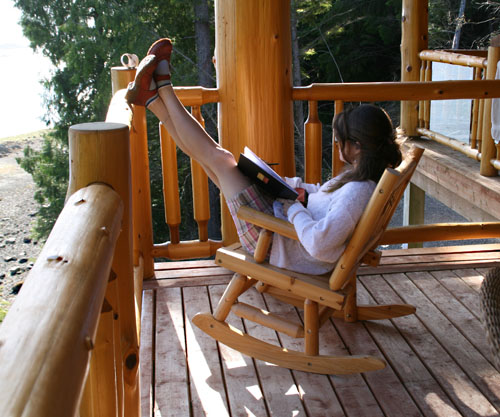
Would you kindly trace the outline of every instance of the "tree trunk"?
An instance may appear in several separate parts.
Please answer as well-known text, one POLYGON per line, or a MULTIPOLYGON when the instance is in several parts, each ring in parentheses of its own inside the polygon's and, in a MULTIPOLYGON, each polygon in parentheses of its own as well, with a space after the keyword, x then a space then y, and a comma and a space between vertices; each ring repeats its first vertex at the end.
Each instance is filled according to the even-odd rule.
MULTIPOLYGON (((200 86, 207 87, 212 87, 215 85, 214 68, 212 60, 213 54, 213 44, 210 29, 210 12, 208 0, 193 0, 195 20, 195 33, 198 80, 200 86)), ((215 239, 220 239, 221 235, 219 189, 209 180, 210 218, 208 226, 208 233, 210 238, 215 239)), ((203 116, 205 120, 206 129, 209 134, 214 137, 217 131, 215 122, 216 118, 215 111, 216 105, 205 105, 203 108, 203 116)))
POLYGON ((194 0, 195 30, 196 50, 197 62, 199 85, 206 87, 212 87, 214 84, 214 70, 212 62, 213 52, 213 44, 210 31, 210 16, 208 0, 194 0))
POLYGON ((464 17, 466 2, 466 0, 461 0, 460 5, 459 13, 455 32, 452 45, 452 49, 459 49, 461 30, 464 23, 464 17))
MULTIPOLYGON (((291 29, 292 51, 292 65, 293 86, 301 86, 300 54, 297 31, 297 25, 296 0, 292 0, 291 7, 291 29)), ((297 174, 302 176, 303 166, 303 158, 304 154, 303 150, 304 144, 304 120, 303 101, 296 101, 294 104, 295 146, 296 154, 296 160, 300 161, 297 174)))

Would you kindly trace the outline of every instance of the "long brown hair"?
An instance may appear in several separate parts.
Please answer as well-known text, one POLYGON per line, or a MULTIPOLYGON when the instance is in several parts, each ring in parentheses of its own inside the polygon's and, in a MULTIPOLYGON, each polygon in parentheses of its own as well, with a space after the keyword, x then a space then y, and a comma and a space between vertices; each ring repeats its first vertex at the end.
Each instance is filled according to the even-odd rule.
POLYGON ((334 191, 349 182, 371 180, 377 183, 386 167, 397 167, 401 163, 402 157, 401 152, 390 117, 382 108, 369 104, 364 104, 340 113, 335 116, 332 123, 335 136, 343 150, 346 141, 357 143, 361 149, 357 166, 348 166, 328 191, 334 191))

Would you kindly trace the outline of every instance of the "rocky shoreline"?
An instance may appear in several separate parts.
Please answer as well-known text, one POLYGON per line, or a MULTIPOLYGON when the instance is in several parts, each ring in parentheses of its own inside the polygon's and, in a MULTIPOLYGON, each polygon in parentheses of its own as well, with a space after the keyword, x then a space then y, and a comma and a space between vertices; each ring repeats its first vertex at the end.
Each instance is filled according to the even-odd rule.
POLYGON ((38 209, 38 203, 34 200, 35 186, 30 175, 21 168, 16 161, 16 157, 22 156, 24 147, 29 146, 36 147, 42 142, 41 135, 33 134, 14 139, 0 140, 0 298, 8 303, 12 302, 30 271, 43 245, 31 236, 31 231, 38 209))

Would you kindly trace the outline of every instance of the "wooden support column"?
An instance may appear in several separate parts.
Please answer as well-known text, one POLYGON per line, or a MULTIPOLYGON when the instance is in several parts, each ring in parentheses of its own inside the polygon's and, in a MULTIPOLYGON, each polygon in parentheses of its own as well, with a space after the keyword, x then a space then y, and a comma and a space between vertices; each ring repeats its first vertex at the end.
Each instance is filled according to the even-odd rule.
MULTIPOLYGON (((404 197, 403 218, 403 226, 425 224, 425 191, 414 184, 410 183, 405 191, 404 197)), ((409 243, 408 248, 423 247, 423 243, 409 243)))
MULTIPOLYGON (((217 84, 219 92, 218 117, 219 139, 222 145, 236 156, 242 151, 244 146, 248 146, 267 162, 278 163, 275 168, 280 175, 293 176, 295 172, 294 158, 291 62, 290 0, 254 0, 250 1, 216 0, 215 5, 216 29, 216 60, 217 84)), ((237 237, 232 220, 223 204, 222 228, 224 244, 236 241, 237 237)))
MULTIPOLYGON (((428 39, 428 0, 402 0, 402 31, 401 54, 401 81, 419 81, 420 75, 420 60, 418 55, 420 51, 427 49, 428 39)), ((404 133, 409 136, 413 136, 417 135, 416 130, 418 126, 418 101, 401 101, 401 127, 404 133)))
MULTIPOLYGON (((142 256, 144 260, 144 278, 149 278, 154 276, 154 260, 151 254, 153 243, 151 199, 149 172, 149 161, 146 116, 146 108, 142 106, 134 106, 134 110, 130 135, 131 168, 132 172, 132 212, 134 248, 134 266, 139 265, 139 256, 142 256)), ((111 70, 112 89, 113 95, 119 90, 127 87, 128 83, 134 79, 136 70, 124 67, 113 67, 111 70)), ((107 121, 113 122, 116 120, 108 120, 107 121)))
MULTIPOLYGON (((482 130, 481 159, 480 170, 480 174, 488 177, 497 176, 498 172, 491 163, 491 160, 496 158, 496 147, 493 139, 491 135, 491 115, 492 99, 484 99, 484 112, 482 130)), ((488 57, 485 79, 495 79, 497 64, 500 58, 500 37, 498 36, 493 39, 491 45, 488 49, 488 57)))
POLYGON ((117 304, 120 333, 118 337, 121 348, 120 356, 116 358, 117 366, 123 371, 123 404, 124 416, 140 416, 139 375, 138 371, 139 359, 139 341, 138 333, 140 326, 140 313, 135 299, 133 265, 132 234, 132 214, 129 127, 125 124, 97 122, 75 125, 69 128, 70 169, 68 194, 95 182, 103 182, 112 186, 114 190, 118 192, 124 204, 124 212, 121 233, 117 242, 112 268, 116 276, 118 297, 117 304), (112 164, 102 155, 113 155, 112 164))

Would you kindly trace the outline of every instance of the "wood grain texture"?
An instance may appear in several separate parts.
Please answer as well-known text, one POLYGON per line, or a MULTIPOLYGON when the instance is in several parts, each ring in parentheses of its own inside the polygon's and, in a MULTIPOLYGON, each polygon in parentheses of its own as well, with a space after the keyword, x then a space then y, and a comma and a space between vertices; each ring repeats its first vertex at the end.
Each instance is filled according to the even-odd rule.
POLYGON ((114 250, 120 230, 123 205, 117 193, 106 185, 94 184, 77 192, 68 200, 23 287, 2 324, 0 336, 0 385, 0 414, 7 416, 66 416, 76 413, 91 353, 94 347, 98 321, 111 267, 114 250))

